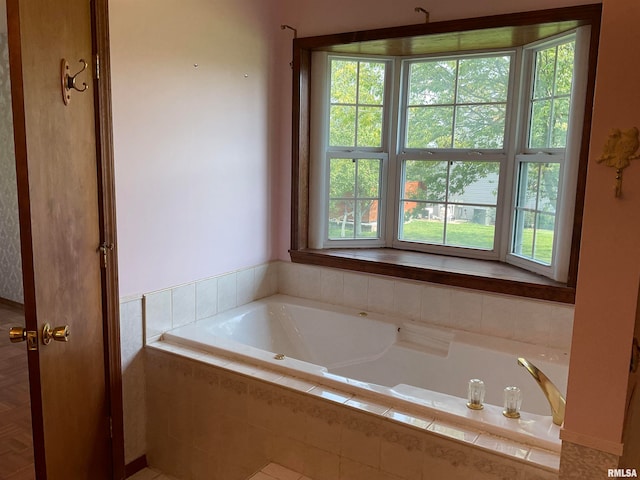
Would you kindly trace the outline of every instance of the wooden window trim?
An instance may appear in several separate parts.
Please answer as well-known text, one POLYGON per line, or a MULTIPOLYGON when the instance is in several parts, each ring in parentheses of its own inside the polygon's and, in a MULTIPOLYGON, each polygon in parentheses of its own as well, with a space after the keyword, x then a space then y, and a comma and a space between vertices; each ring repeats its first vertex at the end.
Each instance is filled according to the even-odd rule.
POLYGON ((591 126, 602 4, 580 6, 370 30, 294 39, 293 46, 292 174, 291 231, 291 258, 293 262, 332 267, 501 293, 568 303, 574 303, 577 276, 591 126), (312 250, 308 248, 309 210, 310 94, 311 52, 316 51, 381 55, 411 55, 441 52, 471 51, 477 49, 514 47, 572 30, 585 24, 591 27, 587 89, 577 181, 577 189, 568 280, 566 284, 561 284, 500 262, 487 265, 485 261, 447 257, 456 265, 455 269, 444 267, 442 261, 434 261, 435 255, 391 249, 340 249, 312 250))

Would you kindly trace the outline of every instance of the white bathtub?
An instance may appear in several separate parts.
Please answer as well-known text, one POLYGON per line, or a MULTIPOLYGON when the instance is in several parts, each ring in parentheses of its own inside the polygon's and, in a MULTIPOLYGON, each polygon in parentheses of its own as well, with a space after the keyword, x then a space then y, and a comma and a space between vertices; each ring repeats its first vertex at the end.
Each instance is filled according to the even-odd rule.
POLYGON ((537 384, 525 369, 517 365, 517 357, 525 357, 543 371, 564 394, 566 390, 568 352, 465 332, 433 327, 374 314, 281 295, 276 295, 167 332, 160 341, 190 347, 237 359, 341 389, 353 394, 386 399, 393 406, 424 410, 431 416, 473 426, 478 429, 553 450, 559 451, 559 428, 552 424, 549 405, 537 384), (520 420, 508 419, 501 415, 503 388, 516 385, 523 393, 522 414, 520 420), (466 408, 467 381, 473 378, 483 379, 486 386, 485 408, 479 412, 466 408))

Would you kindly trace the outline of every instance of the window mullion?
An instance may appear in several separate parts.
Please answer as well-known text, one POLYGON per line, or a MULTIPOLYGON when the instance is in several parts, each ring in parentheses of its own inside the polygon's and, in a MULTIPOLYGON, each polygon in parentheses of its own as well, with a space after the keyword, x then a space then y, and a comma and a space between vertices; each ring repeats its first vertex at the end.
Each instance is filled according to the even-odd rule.
POLYGON ((400 118, 404 110, 401 96, 404 89, 404 78, 402 60, 397 57, 392 63, 391 71, 388 77, 389 86, 387 100, 388 110, 387 115, 388 123, 386 131, 388 159, 386 177, 387 183, 386 188, 385 243, 386 247, 392 247, 397 238, 399 230, 399 199, 402 193, 401 185, 403 181, 400 150, 404 147, 404 132, 403 127, 404 123, 400 118))
MULTIPOLYGON (((356 79, 356 95, 355 100, 356 98, 355 107, 355 122, 354 129, 355 127, 354 138, 354 148, 357 149, 359 144, 358 138, 359 130, 359 122, 360 94, 359 96, 360 90, 360 68, 361 62, 357 62, 356 79)), ((354 221, 354 234, 355 232, 355 219, 354 221)))
MULTIPOLYGON (((460 61, 458 59, 456 62, 456 71, 454 83, 453 113, 452 117, 451 138, 451 143, 450 147, 454 149, 455 142, 456 124, 459 104, 458 103, 459 74, 460 61)), ((446 230, 446 222, 445 224, 445 232, 446 230)))

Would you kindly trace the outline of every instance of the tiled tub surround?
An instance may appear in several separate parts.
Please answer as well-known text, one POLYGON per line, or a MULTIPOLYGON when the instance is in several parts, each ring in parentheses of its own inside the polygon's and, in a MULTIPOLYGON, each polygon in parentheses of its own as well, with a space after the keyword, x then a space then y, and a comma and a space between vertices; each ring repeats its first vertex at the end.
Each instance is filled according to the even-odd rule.
POLYGON ((278 276, 279 262, 273 262, 174 287, 159 291, 148 293, 143 295, 146 343, 154 341, 164 332, 173 328, 193 322, 274 294, 278 292, 278 276))
POLYGON ((570 350, 574 309, 572 305, 490 293, 482 293, 471 290, 381 276, 349 272, 335 269, 281 262, 279 268, 278 292, 293 296, 400 317, 418 322, 520 341, 537 345, 570 350))
POLYGON ((275 295, 167 332, 162 337, 162 343, 195 349, 201 352, 210 352, 250 366, 257 365, 289 377, 294 376, 353 395, 364 395, 386 405, 418 410, 434 418, 445 419, 527 443, 559 451, 559 428, 552 424, 549 405, 535 381, 516 362, 517 356, 523 356, 535 363, 564 391, 567 382, 568 354, 557 349, 541 348, 528 344, 447 329, 421 326, 389 317, 282 295, 275 295), (520 420, 504 418, 501 411, 503 388, 512 385, 521 387, 525 409, 520 420), (472 378, 483 378, 487 387, 486 407, 480 411, 466 408, 466 383, 472 378))
MULTIPOLYGON (((573 307, 566 305, 428 284, 284 262, 273 262, 252 268, 145 295, 143 304, 140 298, 131 298, 121 304, 123 332, 138 329, 140 318, 144 317, 144 329, 141 337, 131 336, 122 341, 130 343, 128 357, 140 360, 142 344, 159 339, 162 332, 278 292, 379 313, 392 313, 396 316, 413 321, 513 339, 529 343, 569 350, 573 318, 573 307)), ((153 466, 156 457, 152 452, 170 447, 162 446, 152 433, 152 425, 147 433, 139 424, 146 418, 155 424, 151 410, 145 413, 144 402, 139 401, 145 394, 140 387, 146 375, 138 360, 131 369, 129 389, 125 383, 125 408, 136 421, 125 422, 125 440, 127 444, 127 458, 131 460, 149 451, 153 466)), ((535 463, 540 459, 547 467, 526 467, 542 473, 539 478, 556 478, 553 472, 558 464, 557 454, 525 447, 526 458, 535 463)), ((447 460, 436 460, 435 464, 446 465, 448 469, 455 465, 464 465, 474 471, 473 464, 449 456, 447 460)), ((219 416, 227 416, 227 412, 208 409, 207 422, 219 416)), ((152 389, 145 395, 151 407, 158 387, 148 382, 152 389)), ((373 478, 365 467, 360 475, 343 478, 373 478)), ((476 446, 465 443, 464 447, 473 459, 476 446)), ((343 469, 349 470, 350 460, 348 456, 341 462, 343 469)), ((510 449, 522 457, 521 445, 510 449)), ((144 362, 148 368, 156 368, 152 360, 144 362)), ((282 390, 287 391, 286 380, 280 380, 282 390)), ((475 437, 481 444, 485 436, 475 437)), ((380 417, 376 421, 388 421, 380 417)))
POLYGON ((178 325, 191 322, 278 292, 278 263, 274 262, 237 271, 145 295, 133 295, 120 300, 120 319, 123 383, 125 462, 129 463, 146 454, 147 449, 146 418, 145 365, 143 351, 145 340, 157 339, 163 331, 178 325))
POLYGON ((255 366, 241 364, 230 359, 156 341, 145 350, 147 369, 147 456, 150 465, 183 480, 244 480, 267 463, 275 462, 317 480, 428 480, 444 478, 451 480, 557 480, 558 455, 536 447, 530 447, 429 417, 417 415, 373 401, 255 366))
POLYGON ((277 293, 393 316, 421 323, 471 332, 570 351, 574 309, 571 305, 490 293, 480 293, 470 290, 367 274, 354 273, 335 269, 282 262, 274 262, 143 295, 145 304, 146 340, 156 340, 162 332, 277 293))

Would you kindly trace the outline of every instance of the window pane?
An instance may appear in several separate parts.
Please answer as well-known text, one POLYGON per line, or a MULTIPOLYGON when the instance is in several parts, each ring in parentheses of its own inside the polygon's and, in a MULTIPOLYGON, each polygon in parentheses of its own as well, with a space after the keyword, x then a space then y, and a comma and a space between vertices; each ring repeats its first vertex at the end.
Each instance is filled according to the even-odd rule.
POLYGON ((566 97, 564 98, 558 98, 554 100, 553 117, 553 127, 551 143, 550 147, 559 148, 563 148, 566 146, 566 142, 569 119, 570 99, 566 97))
POLYGON ((334 159, 330 159, 329 187, 330 195, 328 209, 329 239, 353 238, 377 238, 378 234, 381 173, 382 163, 379 159, 334 159))
POLYGON ((333 239, 354 238, 354 212, 355 202, 352 200, 331 200, 329 203, 329 239, 333 239))
MULTIPOLYGON (((473 204, 486 205, 496 205, 500 164, 497 162, 469 162, 457 161, 452 162, 449 179, 449 202, 473 204)), ((471 219, 467 216, 467 220, 471 219)))
POLYGON ((560 167, 560 163, 545 163, 540 165, 541 174, 540 178, 539 195, 538 205, 537 209, 542 212, 551 213, 555 214, 557 207, 560 167))
POLYGON ((355 146, 356 107, 348 106, 332 106, 330 110, 330 124, 329 141, 331 146, 355 146))
POLYGON ((535 212, 520 210, 516 211, 516 230, 514 237, 513 253, 528 258, 533 258, 533 236, 536 216, 535 212))
POLYGON ((444 239, 445 212, 446 208, 443 204, 438 204, 419 202, 406 201, 401 203, 403 218, 399 239, 406 241, 411 241, 423 243, 438 244, 443 244, 444 239))
POLYGON ((570 42, 558 46, 557 59, 557 74, 555 92, 556 95, 569 95, 571 92, 573 77, 575 50, 575 42, 570 42))
POLYGON ((357 189, 359 198, 375 198, 379 197, 379 191, 381 172, 381 161, 377 159, 357 159, 358 183, 357 189))
POLYGON ((411 107, 408 109, 407 130, 407 139, 406 144, 408 148, 451 148, 452 142, 453 107, 411 107))
POLYGON ((446 231, 446 245, 490 250, 494 247, 496 209, 482 206, 464 205, 449 206, 449 214, 446 231))
POLYGON ((460 60, 459 70, 458 91, 458 103, 467 103, 506 102, 507 98, 509 79, 510 61, 510 57, 505 56, 501 57, 475 58, 460 60))
POLYGON ((540 168, 541 164, 530 162, 524 162, 520 164, 520 171, 517 207, 534 210, 537 208, 539 179, 540 168))
POLYGON ((337 147, 380 147, 382 143, 383 111, 386 63, 381 62, 355 61, 331 59, 331 99, 329 127, 329 145, 337 147))
POLYGON ((557 206, 560 167, 560 163, 547 163, 521 162, 520 167, 517 207, 532 210, 536 210, 547 213, 555 213, 557 206))
POLYGON ((531 114, 528 144, 529 148, 565 148, 569 121, 570 97, 573 79, 575 46, 573 41, 536 52, 535 63, 533 96, 531 102, 531 114))
POLYGON ((353 104, 357 103, 357 77, 358 61, 334 60, 331 61, 331 103, 353 104))
POLYGON ((500 162, 439 161, 407 160, 404 164, 404 180, 402 204, 403 222, 399 234, 401 240, 490 250, 494 248, 497 189, 500 162))
POLYGON ((522 162, 519 169, 518 190, 514 231, 513 253, 547 265, 551 265, 555 223, 555 213, 557 208, 558 188, 560 181, 560 163, 544 163, 522 162))
POLYGON ((359 76, 359 94, 358 103, 369 105, 382 105, 384 98, 385 64, 381 62, 361 62, 359 76))
POLYGON ((432 61, 412 63, 410 67, 409 82, 409 90, 408 105, 426 105, 449 104, 454 103, 455 84, 457 72, 456 60, 449 60, 447 61, 432 61))
POLYGON ((357 142, 359 147, 381 147, 382 134, 383 114, 382 107, 359 107, 358 112, 358 140, 357 142))
POLYGON ((422 200, 434 202, 442 202, 446 200, 447 184, 447 161, 417 161, 411 160, 405 162, 404 199, 408 199, 422 200))
POLYGON ((355 185, 356 163, 353 159, 330 159, 330 198, 353 198, 355 195, 355 185))
POLYGON ((549 145, 549 135, 552 100, 541 100, 539 101, 533 102, 532 107, 531 122, 529 138, 529 148, 547 148, 549 145))
POLYGON ((354 234, 355 238, 378 238, 377 227, 379 221, 378 202, 377 200, 360 200, 356 202, 357 210, 355 217, 356 219, 355 232, 354 234))
POLYGON ((547 98, 553 96, 554 90, 554 81, 556 54, 556 47, 554 47, 536 52, 535 67, 535 72, 533 98, 537 99, 542 98, 547 98))
POLYGON ((552 255, 555 220, 555 215, 540 213, 537 217, 534 247, 533 259, 544 264, 550 265, 552 260, 552 255))
POLYGON ((506 104, 486 104, 482 105, 458 106, 456 113, 455 138, 454 143, 454 148, 479 149, 501 149, 504 143, 505 127, 506 104))

